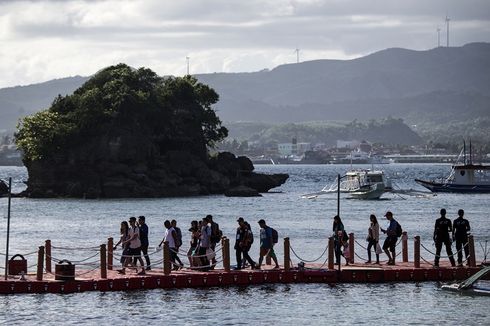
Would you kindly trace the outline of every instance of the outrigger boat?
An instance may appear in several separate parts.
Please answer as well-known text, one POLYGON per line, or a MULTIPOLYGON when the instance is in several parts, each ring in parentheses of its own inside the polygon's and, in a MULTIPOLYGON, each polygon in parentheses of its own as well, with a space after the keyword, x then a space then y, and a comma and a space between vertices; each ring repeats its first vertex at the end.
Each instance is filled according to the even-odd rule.
POLYGON ((476 193, 490 193, 490 165, 474 164, 472 163, 471 144, 470 142, 470 155, 469 162, 466 161, 466 146, 462 147, 464 148, 457 161, 458 162, 460 159, 462 153, 464 156, 464 160, 462 164, 455 163, 452 167, 450 175, 444 179, 438 179, 431 181, 415 179, 416 182, 426 188, 433 192, 476 193))
POLYGON ((442 285, 440 289, 454 292, 458 292, 462 294, 482 295, 486 296, 490 296, 490 280, 481 280, 488 274, 490 274, 490 265, 481 270, 464 281, 463 282, 444 285, 442 285))
MULTIPOLYGON (((391 182, 385 178, 384 172, 379 170, 361 169, 348 171, 344 176, 341 177, 340 188, 340 192, 349 194, 352 198, 359 199, 375 200, 380 198, 384 193, 391 190, 391 182)), ((337 183, 325 187, 320 192, 303 195, 304 198, 316 198, 317 196, 331 193, 335 193, 338 191, 337 187, 337 183)))

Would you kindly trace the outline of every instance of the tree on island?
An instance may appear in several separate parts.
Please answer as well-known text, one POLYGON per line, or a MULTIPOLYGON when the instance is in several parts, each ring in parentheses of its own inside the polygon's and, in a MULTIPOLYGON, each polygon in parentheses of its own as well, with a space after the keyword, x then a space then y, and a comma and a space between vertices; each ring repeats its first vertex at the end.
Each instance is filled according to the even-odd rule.
MULTIPOLYGON (((219 193, 238 182, 225 175, 216 175, 213 170, 215 163, 208 153, 208 148, 225 138, 228 132, 212 108, 219 98, 218 94, 211 88, 190 76, 181 77, 160 77, 148 68, 133 69, 123 63, 101 70, 71 95, 57 97, 49 108, 23 119, 15 136, 17 145, 23 152, 23 161, 29 172, 28 195, 38 197, 64 196, 79 197, 146 197, 219 193)), ((235 170, 250 168, 250 164, 241 167, 237 164, 235 170)))

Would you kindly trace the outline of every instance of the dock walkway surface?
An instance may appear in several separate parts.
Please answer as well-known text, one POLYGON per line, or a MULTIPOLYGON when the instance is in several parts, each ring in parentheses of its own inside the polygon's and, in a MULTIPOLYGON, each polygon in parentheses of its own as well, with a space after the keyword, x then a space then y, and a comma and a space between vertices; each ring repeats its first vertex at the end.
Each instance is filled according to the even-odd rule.
POLYGON ((303 267, 273 269, 268 265, 259 270, 255 269, 232 270, 216 269, 206 272, 189 269, 182 269, 165 275, 163 269, 154 269, 143 275, 138 275, 134 269, 127 269, 126 274, 122 275, 115 270, 107 270, 107 277, 102 279, 100 270, 79 270, 78 276, 73 280, 66 281, 56 280, 53 273, 44 273, 42 280, 37 280, 36 273, 30 273, 23 276, 16 275, 0 281, 0 294, 43 293, 68 293, 92 291, 123 291, 161 288, 166 289, 221 287, 284 283, 325 283, 329 284, 348 283, 416 282, 433 281, 445 282, 465 279, 479 271, 480 267, 451 267, 449 263, 441 262, 441 266, 435 269, 431 264, 422 263, 419 268, 414 268, 413 262, 401 262, 394 266, 384 264, 380 265, 357 263, 346 266, 342 265, 340 271, 336 269, 328 269, 318 264, 307 264, 303 267))

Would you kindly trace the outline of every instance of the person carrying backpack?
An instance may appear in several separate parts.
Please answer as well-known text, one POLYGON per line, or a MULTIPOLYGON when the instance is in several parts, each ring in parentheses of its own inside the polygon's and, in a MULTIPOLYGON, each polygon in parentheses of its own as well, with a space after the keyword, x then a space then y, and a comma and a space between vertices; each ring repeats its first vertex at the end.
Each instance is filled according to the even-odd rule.
POLYGON ((260 228, 260 255, 257 267, 255 268, 260 269, 264 256, 270 256, 274 260, 275 264, 274 269, 280 268, 279 267, 278 261, 273 248, 274 244, 278 242, 278 235, 277 231, 270 227, 266 225, 266 222, 262 219, 258 221, 260 228))
MULTIPOLYGON (((220 242, 222 237, 222 232, 219 227, 219 224, 213 221, 213 216, 211 215, 207 215, 206 217, 210 222, 211 231, 210 242, 210 247, 214 252, 215 250, 216 244, 220 242)), ((216 265, 216 260, 214 256, 212 259, 212 265, 216 265)))
POLYGON ((247 224, 243 218, 239 217, 237 220, 239 226, 238 227, 236 233, 236 239, 234 248, 236 252, 236 257, 237 265, 235 269, 238 270, 242 269, 242 262, 248 261, 252 269, 255 269, 256 263, 252 260, 248 254, 250 248, 253 241, 253 235, 247 226, 247 224), (241 259, 243 254, 243 260, 241 259))
POLYGON ((391 211, 387 211, 385 215, 386 219, 389 221, 389 225, 387 229, 381 228, 381 231, 387 235, 382 248, 388 257, 389 259, 387 265, 395 265, 395 259, 396 255, 395 253, 395 249, 397 242, 398 237, 402 235, 402 229, 400 224, 394 219, 391 211))

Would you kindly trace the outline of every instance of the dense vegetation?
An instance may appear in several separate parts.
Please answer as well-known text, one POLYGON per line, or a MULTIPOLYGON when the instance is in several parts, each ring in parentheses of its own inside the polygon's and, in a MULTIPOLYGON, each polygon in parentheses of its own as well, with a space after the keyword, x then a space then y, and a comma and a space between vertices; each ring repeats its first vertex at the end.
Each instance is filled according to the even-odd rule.
POLYGON ((230 133, 230 137, 224 142, 220 144, 220 148, 236 152, 240 152, 239 147, 244 145, 244 141, 247 143, 254 143, 261 147, 275 147, 279 143, 291 142, 294 136, 298 142, 309 142, 315 144, 322 143, 328 146, 334 146, 337 140, 366 140, 375 143, 379 143, 393 145, 417 145, 422 143, 422 139, 400 119, 389 118, 364 122, 356 120, 349 122, 341 122, 337 121, 325 122, 308 122, 302 123, 274 124, 257 123, 229 123, 230 133))
POLYGON ((159 77, 152 70, 141 68, 136 70, 124 64, 120 64, 101 70, 71 95, 56 98, 50 108, 23 119, 20 124, 16 136, 17 145, 23 151, 25 164, 34 161, 48 159, 71 148, 78 147, 95 138, 104 138, 115 141, 124 134, 140 135, 141 139, 156 146, 148 150, 162 152, 187 145, 202 155, 206 153, 206 146, 212 146, 227 136, 227 129, 221 123, 211 106, 218 101, 218 94, 212 89, 190 76, 179 78, 170 77, 166 78, 159 77))

